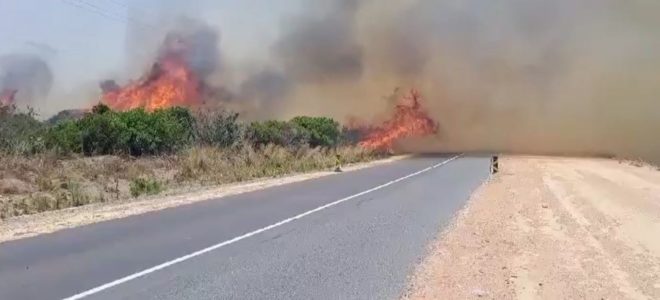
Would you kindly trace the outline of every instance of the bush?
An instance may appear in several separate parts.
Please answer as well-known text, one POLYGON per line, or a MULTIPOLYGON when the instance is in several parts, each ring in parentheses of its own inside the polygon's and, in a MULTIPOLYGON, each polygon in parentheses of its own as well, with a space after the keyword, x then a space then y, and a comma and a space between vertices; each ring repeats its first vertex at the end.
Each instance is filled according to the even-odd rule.
POLYGON ((52 127, 48 131, 46 135, 46 144, 47 148, 55 150, 59 154, 82 153, 82 134, 76 121, 69 120, 67 121, 63 121, 52 127))
POLYGON ((85 155, 100 155, 113 154, 121 151, 126 142, 126 138, 125 134, 128 129, 126 125, 120 121, 115 114, 108 112, 107 113, 93 114, 80 120, 78 124, 82 151, 85 155))
POLYGON ((156 154, 172 152, 177 150, 191 143, 193 134, 191 129, 194 125, 177 115, 176 107, 175 109, 158 110, 152 113, 147 112, 142 109, 136 109, 125 112, 117 113, 117 117, 126 127, 126 131, 122 133, 122 137, 118 142, 123 152, 127 152, 134 156, 138 156, 146 154, 156 154))
POLYGON ((339 124, 334 119, 323 117, 312 117, 300 116, 294 118, 289 122, 307 131, 309 135, 309 146, 314 147, 322 146, 325 147, 335 146, 338 144, 340 136, 339 124))
POLYGON ((45 146, 44 136, 46 128, 42 123, 35 119, 34 111, 30 110, 26 113, 17 113, 15 107, 9 106, 0 106, 0 151, 16 154, 33 154, 42 151, 45 146))
POLYGON ((258 146, 263 146, 268 144, 283 145, 284 139, 283 140, 284 134, 283 133, 286 127, 286 123, 281 121, 271 120, 272 121, 257 122, 253 122, 248 126, 246 134, 247 138, 253 145, 258 146))
POLYGON ((182 107, 174 107, 166 109, 159 111, 167 116, 167 117, 172 119, 179 123, 182 128, 185 138, 193 139, 195 136, 195 128, 196 120, 195 118, 189 109, 182 107))
POLYGON ((301 116, 294 118, 288 122, 271 120, 262 122, 253 122, 248 127, 246 137, 254 146, 261 146, 271 144, 282 146, 289 146, 298 147, 303 145, 307 145, 313 147, 332 147, 338 145, 341 135, 338 122, 330 118, 320 117, 307 117, 301 116))
POLYGON ((200 113, 196 115, 195 132, 196 138, 198 143, 205 146, 229 147, 239 143, 241 136, 241 125, 237 120, 239 115, 236 113, 230 113, 223 111, 218 113, 209 113, 211 114, 200 113))
POLYGON ((64 110, 51 117, 47 120, 46 119, 45 124, 50 126, 55 125, 61 122, 78 120, 83 118, 87 113, 85 110, 76 109, 73 109, 69 110, 64 110))
POLYGON ((152 179, 144 178, 138 178, 131 181, 130 186, 130 192, 133 197, 138 197, 141 195, 154 195, 160 193, 163 189, 161 183, 156 180, 152 179))
POLYGON ((253 146, 263 146, 271 144, 281 146, 297 146, 306 145, 309 140, 309 132, 298 126, 289 122, 270 120, 271 121, 258 122, 254 122, 249 125, 246 131, 246 138, 253 146))
POLYGON ((218 113, 192 115, 188 109, 179 107, 157 110, 153 112, 137 109, 121 112, 112 111, 107 105, 99 104, 86 113, 81 111, 71 112, 71 118, 62 116, 50 124, 37 121, 31 112, 24 114, 15 113, 14 108, 0 107, 0 151, 14 153, 31 154, 52 148, 58 154, 80 153, 89 156, 97 155, 128 154, 134 156, 163 154, 175 152, 196 142, 201 145, 224 148, 236 146, 244 141, 253 146, 262 147, 270 144, 285 147, 335 147, 343 139, 337 122, 330 118, 318 117, 297 117, 287 122, 274 120, 252 123, 244 126, 238 119, 238 114, 223 111, 218 113))
POLYGON ((141 109, 137 109, 124 112, 114 112, 97 105, 89 114, 79 120, 65 121, 58 124, 50 130, 47 137, 48 145, 61 153, 83 153, 87 155, 102 155, 126 153, 135 156, 173 152, 191 143, 193 138, 194 119, 187 109, 179 108, 173 108, 148 112, 141 109))

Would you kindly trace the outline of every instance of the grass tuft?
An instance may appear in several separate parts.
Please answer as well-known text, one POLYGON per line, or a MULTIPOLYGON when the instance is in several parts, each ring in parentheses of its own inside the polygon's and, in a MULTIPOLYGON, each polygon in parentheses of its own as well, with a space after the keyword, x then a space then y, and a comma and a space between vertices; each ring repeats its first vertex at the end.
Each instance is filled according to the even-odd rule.
POLYGON ((154 179, 148 178, 137 178, 130 182, 130 192, 132 196, 137 198, 142 195, 155 195, 161 192, 163 188, 162 184, 158 181, 154 179))

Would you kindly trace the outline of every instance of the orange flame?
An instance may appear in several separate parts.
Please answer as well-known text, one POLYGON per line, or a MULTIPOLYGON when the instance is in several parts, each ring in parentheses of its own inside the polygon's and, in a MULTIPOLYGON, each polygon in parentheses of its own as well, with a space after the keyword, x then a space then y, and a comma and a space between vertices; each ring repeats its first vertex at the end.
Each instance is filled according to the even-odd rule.
POLYGON ((8 106, 13 104, 17 90, 13 89, 5 89, 0 92, 0 106, 8 106))
POLYGON ((438 130, 438 126, 435 121, 429 117, 427 112, 420 105, 421 95, 417 90, 412 89, 408 94, 401 98, 396 105, 393 116, 379 126, 367 128, 367 136, 358 145, 369 149, 378 150, 391 150, 394 143, 403 138, 417 136, 424 136, 436 134, 438 130))
POLYGON ((167 52, 158 59, 147 76, 122 88, 118 87, 104 91, 103 100, 111 108, 119 110, 126 110, 141 107, 150 110, 175 106, 191 106, 200 104, 200 79, 188 65, 184 56, 185 48, 174 43, 181 43, 181 39, 167 44, 167 52))

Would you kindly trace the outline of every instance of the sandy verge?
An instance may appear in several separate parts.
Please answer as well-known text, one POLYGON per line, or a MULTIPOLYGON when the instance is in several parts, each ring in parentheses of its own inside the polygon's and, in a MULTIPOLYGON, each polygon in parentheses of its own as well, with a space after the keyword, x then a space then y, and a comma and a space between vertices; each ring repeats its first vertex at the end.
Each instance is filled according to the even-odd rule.
POLYGON ((628 163, 611 160, 532 157, 508 157, 501 161, 502 172, 480 188, 473 196, 468 205, 456 218, 452 226, 443 232, 414 276, 405 299, 660 299, 660 172, 649 166, 634 166, 628 163))
MULTIPOLYGON (((254 191, 271 187, 337 174, 331 171, 320 171, 301 174, 295 174, 283 177, 263 179, 214 187, 172 191, 165 194, 138 200, 132 200, 104 203, 98 203, 85 206, 12 218, 0 222, 0 243, 35 236, 41 234, 54 232, 59 230, 115 219, 121 218, 188 204, 254 191)), ((364 163, 350 165, 343 168, 344 173, 387 163, 405 158, 408 156, 396 156, 385 159, 364 163)))

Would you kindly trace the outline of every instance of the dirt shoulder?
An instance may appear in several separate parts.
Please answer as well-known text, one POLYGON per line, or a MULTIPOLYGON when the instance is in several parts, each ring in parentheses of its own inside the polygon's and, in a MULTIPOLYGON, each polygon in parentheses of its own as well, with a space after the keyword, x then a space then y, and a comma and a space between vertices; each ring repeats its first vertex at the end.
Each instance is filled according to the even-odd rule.
MULTIPOLYGON (((321 177, 336 174, 332 171, 319 171, 301 174, 293 174, 289 176, 256 180, 240 183, 223 185, 211 188, 185 190, 181 189, 169 191, 168 194, 155 196, 136 201, 132 200, 91 204, 85 206, 16 217, 0 221, 0 243, 34 236, 66 229, 145 213, 183 205, 244 193, 267 188, 321 177)), ((405 158, 408 156, 396 156, 385 159, 365 163, 353 164, 343 168, 343 172, 348 172, 387 163, 405 158)))
POLYGON ((660 299, 660 189, 660 172, 654 168, 610 160, 528 157, 508 157, 501 160, 501 173, 479 189, 451 227, 442 234, 412 280, 411 288, 404 298, 417 299, 660 299))

